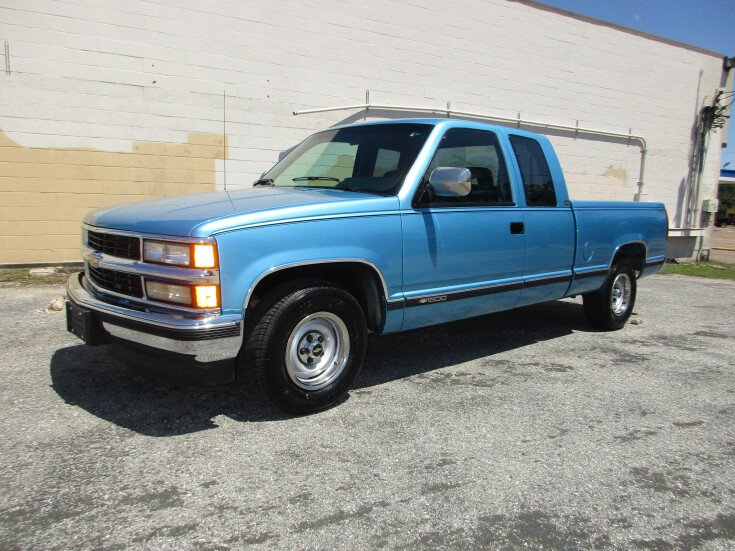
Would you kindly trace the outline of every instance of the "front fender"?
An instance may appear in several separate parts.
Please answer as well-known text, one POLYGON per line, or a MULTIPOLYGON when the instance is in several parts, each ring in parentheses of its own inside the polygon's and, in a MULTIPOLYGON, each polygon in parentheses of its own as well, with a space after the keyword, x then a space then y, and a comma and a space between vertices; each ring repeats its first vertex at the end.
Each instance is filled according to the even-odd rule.
POLYGON ((388 299, 400 296, 402 275, 401 223, 399 214, 361 216, 303 221, 245 228, 217 235, 222 295, 222 306, 225 313, 244 313, 249 295, 260 279, 278 269, 300 265, 340 261, 358 261, 374 266, 383 280, 388 299))

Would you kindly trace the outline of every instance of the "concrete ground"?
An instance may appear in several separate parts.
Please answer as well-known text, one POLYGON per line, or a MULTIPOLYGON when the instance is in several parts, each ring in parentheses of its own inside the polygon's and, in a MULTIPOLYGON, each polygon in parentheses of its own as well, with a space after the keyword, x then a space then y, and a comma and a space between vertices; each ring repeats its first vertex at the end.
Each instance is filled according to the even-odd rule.
POLYGON ((735 549, 735 282, 657 275, 641 281, 634 323, 612 333, 594 332, 585 322, 578 299, 373 340, 365 369, 349 399, 329 411, 298 419, 281 415, 246 385, 204 389, 185 386, 130 369, 66 333, 63 312, 43 313, 41 309, 62 291, 56 287, 0 288, 0 549, 378 549, 735 549))
POLYGON ((713 227, 712 240, 712 248, 710 254, 710 259, 730 263, 735 263, 735 226, 728 226, 724 228, 713 227))

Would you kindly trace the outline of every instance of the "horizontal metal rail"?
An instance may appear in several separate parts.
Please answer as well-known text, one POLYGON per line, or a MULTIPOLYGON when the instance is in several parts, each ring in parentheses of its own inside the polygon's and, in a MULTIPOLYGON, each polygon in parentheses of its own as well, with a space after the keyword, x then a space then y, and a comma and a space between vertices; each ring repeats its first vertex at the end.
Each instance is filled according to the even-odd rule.
POLYGON ((300 110, 293 111, 293 116, 327 112, 342 111, 368 111, 372 110, 395 111, 418 113, 428 113, 446 116, 461 116, 490 121, 502 124, 530 127, 544 129, 570 131, 575 133, 575 138, 580 135, 593 136, 622 139, 627 139, 629 143, 637 143, 640 148, 641 154, 639 177, 637 184, 638 190, 634 200, 639 200, 643 193, 646 155, 648 150, 646 141, 644 137, 632 134, 632 129, 628 134, 598 130, 579 126, 578 121, 576 126, 547 123, 521 118, 519 113, 517 118, 507 117, 482 113, 451 109, 452 104, 448 103, 446 108, 437 108, 418 106, 372 103, 368 102, 363 104, 356 104, 300 110))

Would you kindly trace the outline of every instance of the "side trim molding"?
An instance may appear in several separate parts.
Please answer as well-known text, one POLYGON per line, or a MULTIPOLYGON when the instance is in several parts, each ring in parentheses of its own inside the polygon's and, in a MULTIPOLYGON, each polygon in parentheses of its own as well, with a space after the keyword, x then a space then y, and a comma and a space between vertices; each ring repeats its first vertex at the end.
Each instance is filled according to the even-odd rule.
POLYGON ((523 288, 530 288, 539 286, 555 284, 562 283, 568 283, 572 280, 572 276, 570 273, 569 275, 548 277, 524 281, 523 284, 523 288))
POLYGON ((471 298, 535 287, 563 283, 569 283, 573 275, 569 275, 545 277, 526 281, 521 281, 478 288, 409 298, 405 299, 405 307, 407 308, 471 298))
POLYGON ((574 280, 580 280, 595 277, 607 276, 609 272, 609 269, 598 269, 596 270, 592 270, 581 272, 575 272, 574 276, 574 280))

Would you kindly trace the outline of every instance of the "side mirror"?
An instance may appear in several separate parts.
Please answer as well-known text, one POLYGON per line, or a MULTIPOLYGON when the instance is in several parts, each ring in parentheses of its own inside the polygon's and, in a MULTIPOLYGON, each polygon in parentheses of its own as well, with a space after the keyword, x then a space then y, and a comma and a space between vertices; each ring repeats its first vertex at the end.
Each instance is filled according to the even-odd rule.
POLYGON ((471 188, 471 172, 468 168, 460 167, 437 167, 432 172, 429 178, 429 182, 435 195, 441 197, 463 197, 469 195, 471 188))

